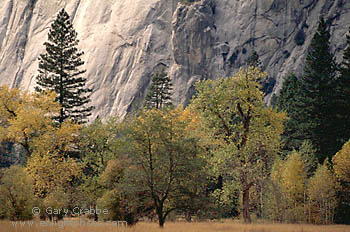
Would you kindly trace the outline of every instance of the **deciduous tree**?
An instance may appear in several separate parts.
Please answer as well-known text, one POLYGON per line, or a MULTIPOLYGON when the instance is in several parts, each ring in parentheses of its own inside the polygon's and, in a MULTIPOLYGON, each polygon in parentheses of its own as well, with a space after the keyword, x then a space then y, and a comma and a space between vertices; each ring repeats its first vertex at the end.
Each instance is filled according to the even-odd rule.
POLYGON ((221 79, 217 81, 209 80, 201 82, 197 85, 197 97, 191 102, 191 107, 197 111, 201 116, 203 128, 211 139, 210 144, 212 145, 214 154, 211 160, 213 168, 227 180, 235 180, 239 185, 242 195, 243 220, 248 223, 251 221, 249 212, 250 204, 250 191, 252 187, 268 175, 273 160, 280 147, 280 135, 283 131, 283 122, 285 119, 285 114, 276 112, 275 110, 265 107, 262 94, 258 80, 267 75, 261 72, 258 68, 250 67, 241 70, 231 78, 221 79))
POLYGON ((33 144, 34 140, 49 131, 53 130, 53 125, 50 116, 57 114, 60 108, 58 104, 54 102, 55 96, 53 92, 39 95, 37 94, 30 94, 26 92, 21 92, 17 89, 10 89, 4 86, 0 88, 0 141, 9 141, 21 145, 24 149, 28 158, 33 151, 33 144))
POLYGON ((4 171, 3 175, 1 179, 0 192, 0 200, 3 204, 0 205, 0 212, 3 211, 4 216, 8 217, 11 220, 26 220, 31 219, 33 215, 31 210, 34 205, 35 200, 32 188, 32 181, 30 177, 23 167, 18 166, 14 165, 4 171))
POLYGON ((299 153, 293 152, 288 158, 285 162, 283 167, 281 187, 285 198, 287 208, 286 211, 286 219, 291 222, 303 221, 305 218, 304 210, 304 206, 306 202, 306 178, 307 176, 305 170, 305 165, 299 153))
POLYGON ((69 152, 74 148, 78 138, 78 134, 80 126, 69 121, 65 121, 59 128, 55 127, 50 131, 47 132, 33 141, 33 152, 27 163, 27 171, 33 179, 34 183, 35 194, 41 198, 45 198, 50 194, 59 191, 68 189, 71 181, 81 174, 81 168, 74 158, 68 156, 69 152))
POLYGON ((336 216, 335 218, 336 222, 350 224, 350 217, 349 219, 350 211, 350 142, 345 143, 341 150, 336 153, 332 160, 333 164, 334 173, 341 188, 338 191, 338 200, 339 204, 336 210, 336 216))
POLYGON ((336 180, 333 174, 329 168, 329 163, 325 162, 323 165, 319 165, 313 177, 309 181, 307 188, 309 202, 308 203, 309 213, 309 222, 320 224, 329 224, 333 223, 335 210, 337 203, 336 180))
POLYGON ((165 221, 170 212, 175 211, 178 207, 178 202, 191 190, 190 187, 198 183, 198 173, 202 168, 202 160, 198 153, 197 138, 189 136, 187 130, 192 121, 190 114, 184 114, 183 109, 179 108, 162 110, 154 108, 149 110, 144 110, 137 116, 126 122, 128 126, 128 131, 125 135, 127 147, 125 148, 127 168, 124 173, 122 189, 131 193, 129 195, 136 196, 134 200, 138 201, 138 198, 145 202, 151 201, 158 217, 160 227, 163 227, 165 221), (142 196, 138 194, 142 192, 142 196))

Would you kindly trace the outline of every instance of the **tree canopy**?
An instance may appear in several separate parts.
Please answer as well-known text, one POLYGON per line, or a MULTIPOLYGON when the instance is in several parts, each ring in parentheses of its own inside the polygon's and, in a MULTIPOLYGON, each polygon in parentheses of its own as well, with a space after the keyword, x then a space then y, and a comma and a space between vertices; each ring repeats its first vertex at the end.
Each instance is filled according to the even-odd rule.
POLYGON ((252 67, 248 67, 241 70, 233 77, 216 81, 210 80, 200 82, 197 86, 197 94, 190 107, 196 110, 201 116, 202 125, 208 136, 214 154, 211 159, 212 167, 227 180, 234 180, 238 183, 239 188, 243 195, 242 199, 243 217, 245 222, 251 222, 249 211, 250 204, 249 193, 251 187, 264 177, 272 164, 275 155, 280 148, 280 135, 283 131, 283 122, 285 119, 285 114, 276 112, 275 110, 265 107, 263 100, 263 94, 260 90, 260 85, 258 81, 267 75, 256 68, 252 67))

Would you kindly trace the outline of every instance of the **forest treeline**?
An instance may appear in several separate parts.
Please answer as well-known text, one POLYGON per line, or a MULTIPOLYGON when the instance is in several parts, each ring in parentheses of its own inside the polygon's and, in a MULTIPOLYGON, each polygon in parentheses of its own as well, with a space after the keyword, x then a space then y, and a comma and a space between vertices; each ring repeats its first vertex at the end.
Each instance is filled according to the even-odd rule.
MULTIPOLYGON (((32 207, 39 207, 41 219, 53 217, 45 209, 69 209, 71 213, 74 208, 108 210, 108 214, 95 213, 87 216, 95 220, 127 221, 130 226, 143 219, 157 220, 161 228, 167 220, 184 217, 189 221, 194 217, 198 220, 240 217, 247 223, 260 219, 282 222, 302 222, 322 224, 339 223, 349 223, 350 195, 350 127, 349 123, 350 87, 350 36, 348 36, 342 64, 337 64, 329 44, 330 36, 327 22, 321 18, 318 29, 313 38, 305 64, 303 75, 297 76, 292 73, 287 76, 274 106, 267 106, 264 102, 263 86, 268 74, 261 70, 257 54, 232 77, 201 81, 196 84, 196 92, 188 106, 174 106, 171 101, 172 83, 164 70, 153 74, 151 84, 142 107, 122 120, 114 116, 102 121, 98 118, 89 124, 85 124, 93 107, 89 106, 89 94, 92 90, 85 87, 84 70, 79 69, 84 63, 80 57, 84 54, 76 48, 78 40, 67 13, 62 10, 51 27, 45 53, 40 56, 39 71, 36 91, 31 93, 0 86, 0 140, 3 144, 1 154, 0 217, 12 220, 25 220, 33 218, 32 207)), ((64 216, 62 212, 54 216, 61 220, 64 216)))

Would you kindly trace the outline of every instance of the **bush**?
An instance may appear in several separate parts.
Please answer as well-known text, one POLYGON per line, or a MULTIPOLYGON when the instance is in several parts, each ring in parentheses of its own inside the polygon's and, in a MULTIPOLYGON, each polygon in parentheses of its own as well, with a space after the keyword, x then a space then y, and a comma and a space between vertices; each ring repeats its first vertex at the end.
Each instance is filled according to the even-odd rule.
MULTIPOLYGON (((68 199, 66 192, 62 189, 57 188, 46 196, 43 201, 43 205, 45 209, 67 209, 68 207, 68 199)), ((60 220, 63 219, 64 215, 63 211, 59 214, 47 214, 45 213, 46 218, 47 216, 50 220, 54 217, 55 217, 60 220)), ((44 214, 44 211, 42 211, 43 212, 44 214)), ((44 215, 40 215, 43 216, 44 216, 44 215)))
POLYGON ((0 215, 7 218, 11 220, 25 220, 32 219, 32 209, 34 205, 34 195, 32 189, 32 181, 23 167, 17 166, 12 166, 4 171, 3 176, 1 179, 0 194, 0 215))
POLYGON ((99 215, 99 219, 101 219, 104 221, 118 221, 122 220, 123 213, 122 212, 120 205, 120 201, 118 196, 118 192, 114 190, 109 190, 111 191, 106 191, 104 195, 100 198, 97 201, 97 208, 104 210, 106 209, 108 210, 108 214, 103 214, 99 215))
POLYGON ((300 29, 297 33, 294 39, 296 44, 296 45, 301 46, 304 44, 306 35, 305 34, 303 30, 304 29, 300 29))
POLYGON ((283 50, 283 54, 285 58, 286 59, 290 57, 290 52, 288 50, 285 50, 284 52, 283 50))

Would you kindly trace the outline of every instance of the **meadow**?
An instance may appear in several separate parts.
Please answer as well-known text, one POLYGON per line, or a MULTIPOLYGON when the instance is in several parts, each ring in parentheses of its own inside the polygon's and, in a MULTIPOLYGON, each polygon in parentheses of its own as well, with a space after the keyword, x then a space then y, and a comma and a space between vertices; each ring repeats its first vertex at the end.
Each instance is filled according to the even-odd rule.
POLYGON ((232 221, 218 222, 194 222, 190 223, 184 222, 166 222, 164 229, 160 229, 156 223, 151 223, 143 222, 139 223, 135 226, 127 228, 114 226, 110 223, 101 223, 97 225, 79 225, 77 224, 73 225, 51 224, 42 224, 41 226, 39 221, 32 222, 34 225, 29 225, 28 221, 22 226, 19 222, 15 225, 9 221, 0 221, 0 232, 58 232, 62 231, 67 232, 132 232, 217 232, 215 231, 222 232, 350 232, 350 226, 342 225, 321 225, 299 224, 271 224, 267 223, 251 224, 243 224, 239 222, 232 221))

